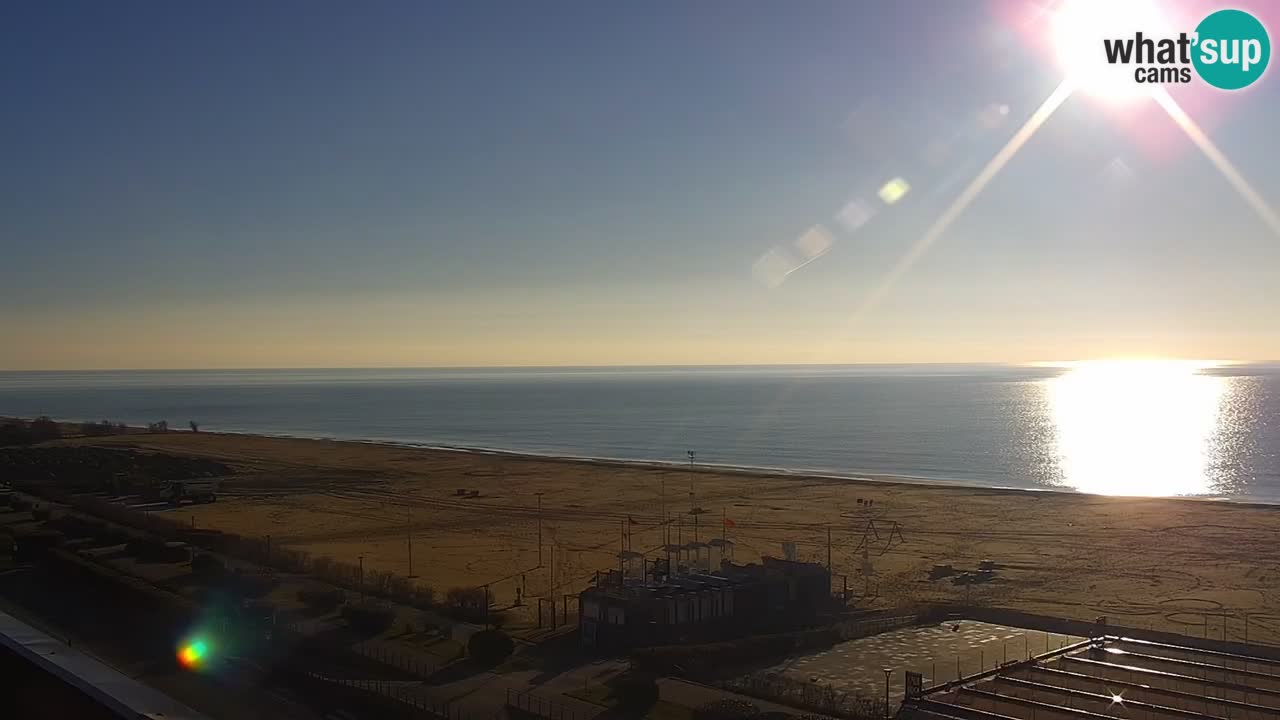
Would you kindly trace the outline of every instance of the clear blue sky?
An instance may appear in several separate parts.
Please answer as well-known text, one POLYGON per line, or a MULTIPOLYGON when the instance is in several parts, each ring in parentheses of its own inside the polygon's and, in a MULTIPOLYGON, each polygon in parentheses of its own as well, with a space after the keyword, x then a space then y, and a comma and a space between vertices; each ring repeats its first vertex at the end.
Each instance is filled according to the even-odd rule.
MULTIPOLYGON (((887 2, 424 3, 420 2, 22 3, 0 17, 0 368, 595 364, 1052 360, 1130 354, 1250 359, 1280 359, 1280 242, 1157 107, 1111 108, 1082 97, 1070 98, 929 252, 865 314, 851 315, 912 243, 1057 84, 1060 72, 1017 23, 1030 2, 887 2), (823 256, 773 285, 752 271, 757 259, 821 223, 834 243, 823 256), (843 230, 834 215, 857 197, 879 212, 855 233, 843 230), (892 207, 877 201, 876 188, 898 176, 912 189, 892 207)), ((1187 106, 1265 199, 1280 204, 1275 132, 1280 115, 1280 84, 1273 70, 1245 94, 1188 99, 1187 106)))

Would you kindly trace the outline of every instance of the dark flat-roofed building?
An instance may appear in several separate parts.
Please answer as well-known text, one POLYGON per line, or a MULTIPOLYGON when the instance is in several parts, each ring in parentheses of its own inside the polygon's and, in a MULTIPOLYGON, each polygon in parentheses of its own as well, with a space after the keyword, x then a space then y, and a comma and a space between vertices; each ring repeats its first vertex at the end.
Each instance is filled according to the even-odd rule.
POLYGON ((579 595, 579 623, 583 644, 589 647, 621 647, 758 632, 767 627, 794 627, 812 619, 831 603, 829 569, 819 564, 764 557, 759 564, 737 565, 725 560, 714 572, 695 568, 679 573, 666 573, 664 560, 655 560, 643 578, 628 578, 614 570, 599 577, 594 585, 579 595))

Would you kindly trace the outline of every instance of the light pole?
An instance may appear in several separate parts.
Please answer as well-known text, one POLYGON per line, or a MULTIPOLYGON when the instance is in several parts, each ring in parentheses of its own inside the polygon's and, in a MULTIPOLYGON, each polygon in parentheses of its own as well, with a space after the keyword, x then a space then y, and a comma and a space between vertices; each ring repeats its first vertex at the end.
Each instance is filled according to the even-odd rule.
POLYGON ((408 561, 408 578, 413 579, 417 577, 413 572, 412 528, 411 507, 406 509, 406 529, 407 539, 408 561))
POLYGON ((885 679, 884 711, 884 718, 890 718, 889 705, 890 679, 892 668, 883 668, 885 679))
POLYGON ((538 562, 539 569, 543 566, 542 545, 542 492, 536 492, 537 502, 537 508, 538 562))

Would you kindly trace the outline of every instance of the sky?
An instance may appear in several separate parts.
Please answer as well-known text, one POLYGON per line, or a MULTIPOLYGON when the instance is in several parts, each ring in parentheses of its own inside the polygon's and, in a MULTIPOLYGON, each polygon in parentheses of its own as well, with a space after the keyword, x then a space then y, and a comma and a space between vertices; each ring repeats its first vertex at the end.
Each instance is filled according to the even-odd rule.
MULTIPOLYGON (((1041 26, 1051 0, 843 2, 450 3, 382 2, 77 3, 54 0, 5 7, 0 38, 0 369, 340 367, 946 362, 1027 362, 1139 355, 1262 361, 1280 358, 1280 239, 1155 103, 1117 106, 1078 93, 1063 104, 914 264, 895 276, 895 265, 1062 80, 1041 26), (898 178, 909 191, 890 205, 876 191, 898 178)), ((1254 87, 1236 93, 1169 87, 1266 203, 1280 204, 1274 130, 1280 107, 1280 81, 1272 68, 1254 87)))

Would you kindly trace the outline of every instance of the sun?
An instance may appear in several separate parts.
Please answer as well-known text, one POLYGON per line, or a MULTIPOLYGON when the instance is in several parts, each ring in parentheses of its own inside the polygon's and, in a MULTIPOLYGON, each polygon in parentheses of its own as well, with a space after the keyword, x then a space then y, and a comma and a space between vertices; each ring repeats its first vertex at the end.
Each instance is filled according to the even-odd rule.
POLYGON ((1108 63, 1103 40, 1132 38, 1139 30, 1147 37, 1158 38, 1170 36, 1171 25, 1166 15, 1153 0, 1064 0, 1050 16, 1052 44, 1060 66, 1075 90, 1110 103, 1127 103, 1151 97, 1158 85, 1136 82, 1134 77, 1135 65, 1108 63))

